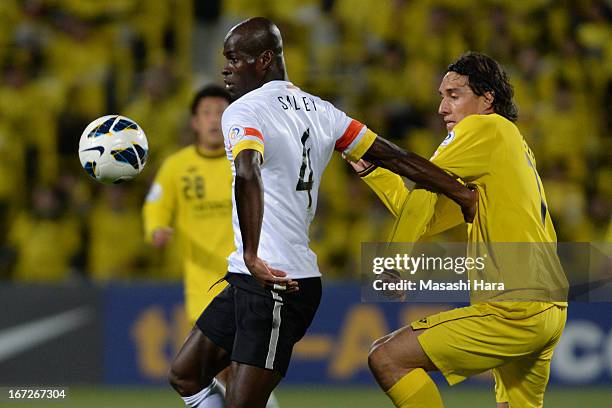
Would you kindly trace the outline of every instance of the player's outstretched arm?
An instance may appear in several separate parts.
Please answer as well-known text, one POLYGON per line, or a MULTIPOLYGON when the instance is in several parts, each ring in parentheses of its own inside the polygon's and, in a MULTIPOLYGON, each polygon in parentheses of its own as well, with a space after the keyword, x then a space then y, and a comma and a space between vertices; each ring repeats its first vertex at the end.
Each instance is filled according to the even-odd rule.
POLYGON ((460 183, 440 168, 428 160, 412 152, 405 151, 394 144, 380 137, 376 137, 373 143, 363 156, 364 159, 378 166, 383 167, 409 179, 434 192, 444 194, 454 201, 461 207, 466 222, 472 222, 476 214, 478 196, 476 192, 460 183))
POLYGON ((234 161, 236 171, 235 184, 235 198, 243 244, 243 255, 245 263, 252 276, 264 286, 271 289, 290 292, 298 289, 298 283, 286 277, 285 272, 271 268, 257 256, 264 211, 263 186, 260 171, 261 155, 257 150, 247 149, 238 153, 234 161))
POLYGON ((410 193, 410 190, 405 185, 403 180, 399 175, 388 170, 380 168, 362 159, 355 162, 352 161, 342 153, 342 156, 364 182, 368 185, 394 217, 398 217, 404 204, 410 193))

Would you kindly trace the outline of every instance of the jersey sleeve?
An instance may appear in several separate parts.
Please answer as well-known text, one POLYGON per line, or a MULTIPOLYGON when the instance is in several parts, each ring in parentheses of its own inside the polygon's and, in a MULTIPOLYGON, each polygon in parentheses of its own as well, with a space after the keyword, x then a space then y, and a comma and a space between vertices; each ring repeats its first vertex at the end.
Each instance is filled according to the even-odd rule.
POLYGON ((160 168, 146 197, 142 212, 143 216, 145 236, 145 241, 151 242, 154 230, 163 227, 167 227, 172 224, 177 202, 176 187, 172 179, 173 170, 170 162, 166 161, 160 168))
POLYGON ((394 242, 414 243, 424 236, 433 217, 437 200, 437 194, 428 191, 423 189, 418 189, 409 194, 404 204, 393 228, 389 241, 394 242))
POLYGON ((376 138, 376 134, 370 130, 363 124, 356 120, 349 117, 343 112, 332 106, 332 123, 334 127, 335 145, 335 150, 345 154, 350 160, 355 161, 359 160, 371 146, 376 138))
POLYGON ((436 235, 456 226, 463 223, 464 221, 463 215, 461 211, 461 207, 449 198, 441 194, 438 194, 434 208, 434 212, 433 216, 430 220, 422 237, 427 237, 436 235))
POLYGON ((361 178, 374 192, 391 213, 394 217, 398 217, 405 201, 410 193, 409 189, 405 185, 403 179, 398 175, 386 169, 381 168, 377 168, 361 178))
POLYGON ((491 157, 497 146, 497 122, 488 115, 471 115, 459 122, 443 141, 434 154, 431 161, 443 169, 454 175, 467 181, 478 178, 490 171, 491 157))
POLYGON ((464 222, 460 207, 444 195, 438 195, 419 189, 412 192, 406 187, 400 176, 385 169, 377 168, 362 178, 362 179, 376 194, 393 215, 402 219, 401 226, 399 222, 396 228, 402 230, 397 232, 400 236, 416 240, 422 237, 432 236, 447 230, 464 222), (410 201, 410 207, 404 208, 412 194, 416 195, 415 199, 410 201), (420 211, 419 206, 427 207, 425 211, 420 211), (426 216, 421 219, 422 214, 426 216), (428 207, 433 207, 433 211, 428 207))
POLYGON ((222 119, 222 125, 226 150, 231 161, 242 151, 248 149, 258 151, 264 158, 264 136, 262 130, 262 125, 258 117, 249 107, 244 104, 232 104, 224 113, 222 119))

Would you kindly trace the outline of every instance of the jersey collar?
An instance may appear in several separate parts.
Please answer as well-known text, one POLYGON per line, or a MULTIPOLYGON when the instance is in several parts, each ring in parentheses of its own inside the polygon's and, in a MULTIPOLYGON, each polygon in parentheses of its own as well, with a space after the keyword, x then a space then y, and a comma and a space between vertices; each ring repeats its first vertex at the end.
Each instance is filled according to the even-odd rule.
POLYGON ((194 145, 196 153, 200 156, 206 158, 217 158, 225 156, 226 152, 224 147, 218 149, 212 150, 205 149, 194 145))
POLYGON ((294 86, 291 82, 283 80, 273 80, 271 81, 270 81, 261 86, 261 88, 268 88, 280 86, 294 86))

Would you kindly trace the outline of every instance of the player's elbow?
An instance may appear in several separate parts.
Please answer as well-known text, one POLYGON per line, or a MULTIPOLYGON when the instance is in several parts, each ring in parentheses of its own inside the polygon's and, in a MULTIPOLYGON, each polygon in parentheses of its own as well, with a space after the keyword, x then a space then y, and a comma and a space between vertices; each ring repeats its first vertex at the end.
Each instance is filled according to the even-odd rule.
POLYGON ((180 375, 174 369, 174 367, 170 367, 167 373, 167 380, 170 385, 178 392, 182 395, 183 394, 185 393, 182 386, 182 380, 180 375))

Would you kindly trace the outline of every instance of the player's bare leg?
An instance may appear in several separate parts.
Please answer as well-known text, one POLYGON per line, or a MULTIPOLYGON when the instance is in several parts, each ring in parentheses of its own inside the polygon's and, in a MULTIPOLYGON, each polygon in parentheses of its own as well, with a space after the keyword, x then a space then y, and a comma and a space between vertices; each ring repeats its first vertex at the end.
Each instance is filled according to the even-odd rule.
POLYGON ((373 344, 368 357, 368 364, 380 387, 387 393, 397 407, 442 407, 442 401, 436 386, 426 373, 426 371, 436 371, 437 368, 425 353, 417 339, 422 330, 414 331, 410 326, 406 326, 378 340, 373 344))
POLYGON ((219 396, 215 398, 222 402, 223 398, 219 391, 215 389, 214 377, 230 364, 229 354, 206 337, 198 328, 194 327, 172 362, 168 377, 171 385, 181 396, 189 406, 195 407, 202 406, 191 398, 201 393, 202 400, 218 392, 219 396))
POLYGON ((368 357, 368 363, 372 372, 381 388, 386 391, 391 388, 394 384, 411 371, 417 368, 421 368, 427 371, 437 371, 437 368, 424 352, 417 338, 422 331, 414 331, 410 326, 406 326, 378 340, 373 344, 368 357))
POLYGON ((239 363, 232 362, 225 402, 227 408, 265 408, 270 395, 282 378, 280 374, 274 371, 239 363))
MULTIPOLYGON (((228 382, 229 378, 230 368, 229 365, 214 377, 221 383, 219 384, 222 388, 223 393, 225 396, 228 382)), ((273 392, 270 395, 265 408, 278 408, 279 404, 273 392)))
POLYGON ((216 379, 222 382, 223 385, 227 384, 229 376, 230 369, 229 366, 225 368, 216 375, 216 379))

